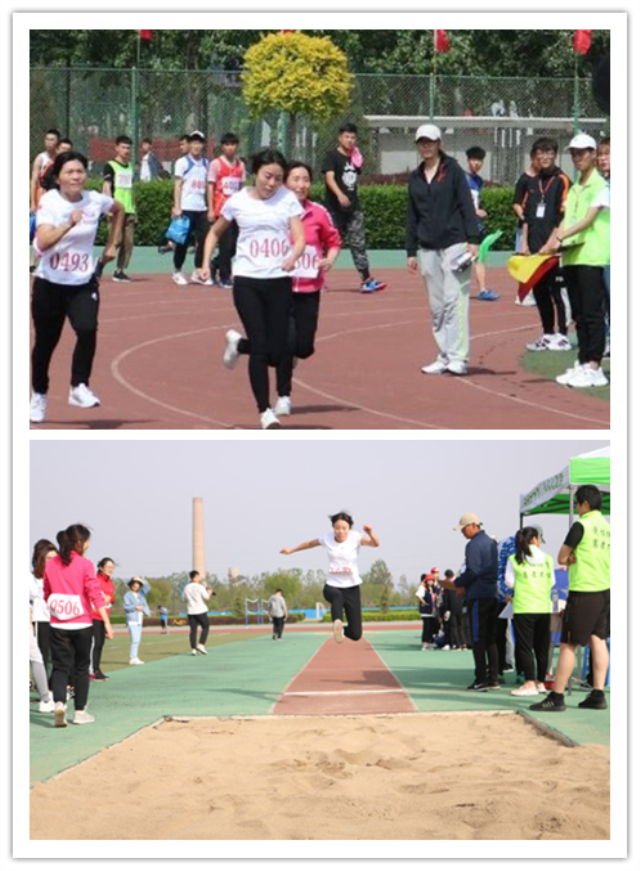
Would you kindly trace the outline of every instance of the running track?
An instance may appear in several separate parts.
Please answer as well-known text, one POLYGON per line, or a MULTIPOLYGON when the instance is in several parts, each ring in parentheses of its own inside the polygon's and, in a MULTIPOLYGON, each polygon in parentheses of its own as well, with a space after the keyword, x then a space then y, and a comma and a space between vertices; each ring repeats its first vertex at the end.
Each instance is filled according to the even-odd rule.
MULTIPOLYGON (((468 377, 422 375, 419 368, 435 358, 427 301, 419 279, 401 270, 376 270, 376 275, 390 283, 386 292, 365 296, 354 290, 354 270, 333 272, 323 301, 315 356, 296 368, 293 394, 294 414, 283 421, 286 430, 519 429, 609 429, 609 403, 557 385, 518 366, 525 344, 540 333, 537 309, 513 305, 514 287, 503 270, 494 270, 489 284, 503 294, 498 302, 471 301, 472 356, 468 377)), ((83 412, 66 404, 73 337, 68 325, 52 362, 48 421, 36 429, 128 430, 133 429, 257 429, 257 414, 249 388, 244 359, 231 373, 221 365, 225 331, 240 326, 229 292, 195 286, 177 288, 166 275, 146 275, 125 286, 103 278, 98 348, 91 385, 102 401, 101 407, 83 412)))

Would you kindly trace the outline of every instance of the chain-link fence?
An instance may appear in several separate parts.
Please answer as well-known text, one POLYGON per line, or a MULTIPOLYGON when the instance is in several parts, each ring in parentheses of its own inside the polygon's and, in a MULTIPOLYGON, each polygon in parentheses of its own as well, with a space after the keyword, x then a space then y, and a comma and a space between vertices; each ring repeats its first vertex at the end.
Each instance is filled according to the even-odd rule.
POLYGON ((267 144, 280 146, 290 158, 305 159, 318 171, 325 151, 334 144, 339 122, 347 118, 359 124, 367 176, 404 174, 417 164, 412 132, 431 116, 442 129, 445 149, 460 160, 469 145, 481 145, 488 152, 484 175, 494 183, 512 183, 527 164, 530 145, 538 135, 553 135, 563 147, 577 127, 596 136, 604 132, 608 123, 596 106, 589 80, 562 79, 468 77, 388 75, 356 75, 351 105, 343 115, 318 126, 305 118, 291 118, 275 111, 259 119, 251 119, 242 98, 241 78, 237 72, 132 70, 65 68, 32 68, 30 82, 30 142, 32 157, 40 150, 44 131, 53 126, 72 139, 75 148, 87 154, 94 172, 99 172, 104 161, 112 158, 115 136, 127 133, 136 145, 142 137, 152 138, 155 152, 168 169, 178 156, 177 137, 196 128, 206 133, 210 156, 223 133, 231 130, 239 134, 243 156, 267 144))

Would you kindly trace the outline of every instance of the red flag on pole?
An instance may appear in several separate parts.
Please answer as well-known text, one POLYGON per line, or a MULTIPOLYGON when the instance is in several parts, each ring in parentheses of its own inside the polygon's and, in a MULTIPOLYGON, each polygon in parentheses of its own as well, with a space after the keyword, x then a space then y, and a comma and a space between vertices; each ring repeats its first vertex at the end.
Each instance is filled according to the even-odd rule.
POLYGON ((283 34, 292 33, 297 32, 294 30, 281 30, 280 32, 283 34))
POLYGON ((150 30, 139 30, 139 36, 141 40, 146 41, 152 41, 152 31, 150 30))
POLYGON ((450 42, 446 30, 435 30, 434 47, 436 53, 442 53, 450 51, 450 42))
POLYGON ((588 52, 592 44, 592 30, 574 30, 573 48, 576 53, 584 55, 588 52))

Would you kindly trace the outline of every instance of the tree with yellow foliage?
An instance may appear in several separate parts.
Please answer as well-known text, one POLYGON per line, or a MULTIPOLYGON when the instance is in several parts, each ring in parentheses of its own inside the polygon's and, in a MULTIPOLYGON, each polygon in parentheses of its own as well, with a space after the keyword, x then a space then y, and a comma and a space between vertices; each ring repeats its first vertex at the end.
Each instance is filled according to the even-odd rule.
POLYGON ((244 56, 244 68, 242 74, 243 98, 253 117, 273 118, 274 113, 288 113, 290 124, 285 148, 290 156, 295 138, 297 116, 305 115, 315 122, 322 122, 342 112, 348 107, 354 78, 349 70, 347 56, 327 37, 313 37, 297 31, 267 35, 247 50, 244 56))

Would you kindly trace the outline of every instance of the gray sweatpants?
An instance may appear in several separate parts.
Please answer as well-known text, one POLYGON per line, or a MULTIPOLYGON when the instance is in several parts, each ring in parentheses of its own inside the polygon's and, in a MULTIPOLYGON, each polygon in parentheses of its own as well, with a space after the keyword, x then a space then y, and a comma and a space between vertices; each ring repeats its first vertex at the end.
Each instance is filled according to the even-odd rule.
POLYGON ((439 352, 439 359, 446 364, 457 361, 467 364, 469 357, 469 304, 471 269, 467 269, 461 274, 454 273, 451 268, 451 262, 467 248, 466 243, 460 243, 443 250, 422 250, 418 252, 419 267, 428 294, 432 318, 433 333, 439 352))

